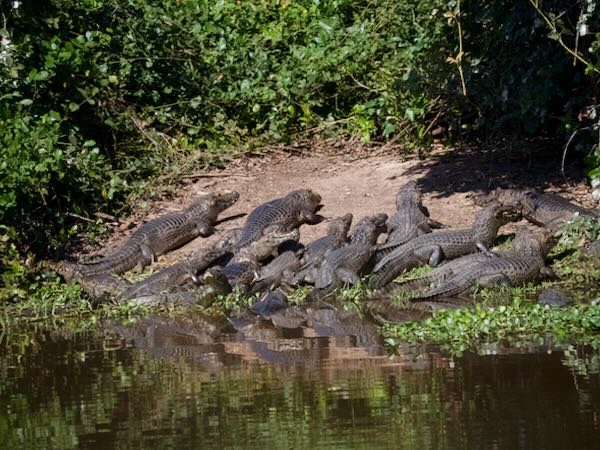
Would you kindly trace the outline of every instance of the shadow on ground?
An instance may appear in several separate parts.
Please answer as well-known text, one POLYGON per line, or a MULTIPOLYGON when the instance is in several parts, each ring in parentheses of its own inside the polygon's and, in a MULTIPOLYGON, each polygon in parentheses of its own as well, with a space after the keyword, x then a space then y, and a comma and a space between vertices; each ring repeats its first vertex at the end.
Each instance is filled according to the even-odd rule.
POLYGON ((429 154, 423 162, 406 170, 406 175, 419 177, 419 184, 423 191, 434 194, 434 197, 447 197, 459 192, 486 192, 497 187, 507 188, 512 187, 549 190, 579 195, 577 191, 584 188, 581 181, 585 181, 585 171, 581 164, 569 163, 565 168, 565 177, 561 173, 561 155, 557 152, 542 150, 525 152, 513 150, 472 148, 466 147, 450 151, 446 150, 429 154))

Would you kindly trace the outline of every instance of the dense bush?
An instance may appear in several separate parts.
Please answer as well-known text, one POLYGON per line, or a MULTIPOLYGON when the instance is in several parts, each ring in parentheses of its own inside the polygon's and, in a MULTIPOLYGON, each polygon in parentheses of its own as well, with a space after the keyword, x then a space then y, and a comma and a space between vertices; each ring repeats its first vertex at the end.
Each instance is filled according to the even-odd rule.
POLYGON ((445 45, 445 22, 440 20, 445 2, 437 0, 414 6, 410 3, 349 1, 325 2, 293 2, 287 7, 251 2, 56 0, 40 2, 27 1, 9 17, 6 35, 11 43, 2 65, 1 116, 3 128, 9 130, 2 139, 8 151, 7 163, 0 168, 4 181, 0 182, 0 218, 11 226, 24 222, 34 230, 40 221, 63 227, 64 213, 116 202, 136 181, 155 175, 175 159, 187 157, 200 164, 217 162, 222 147, 250 145, 253 138, 265 141, 289 140, 297 133, 317 127, 335 132, 358 132, 365 138, 398 133, 402 124, 425 116, 431 104, 430 94, 420 86, 440 72, 446 52, 442 49, 435 58, 425 57, 433 46, 445 45))
MULTIPOLYGON (((84 214, 98 208, 120 208, 127 205, 126 197, 159 176, 173 180, 188 167, 223 163, 224 149, 250 150, 261 143, 292 140, 305 133, 332 135, 359 133, 364 140, 400 136, 408 142, 427 145, 430 130, 440 123, 451 138, 464 130, 499 136, 508 133, 512 139, 532 135, 560 136, 563 143, 574 129, 582 129, 572 145, 589 150, 597 119, 580 111, 596 107, 599 35, 578 33, 576 45, 572 29, 598 30, 596 1, 567 2, 563 0, 544 2, 544 11, 558 29, 553 31, 530 2, 429 0, 423 2, 346 0, 277 2, 170 0, 25 0, 18 9, 7 13, 0 52, 0 121, 3 158, 0 167, 0 222, 19 231, 19 249, 47 250, 50 236, 68 236, 74 219, 66 213, 84 214), (575 64, 560 42, 580 52, 589 64, 575 64)), ((597 157, 589 154, 590 168, 600 165, 597 157)))

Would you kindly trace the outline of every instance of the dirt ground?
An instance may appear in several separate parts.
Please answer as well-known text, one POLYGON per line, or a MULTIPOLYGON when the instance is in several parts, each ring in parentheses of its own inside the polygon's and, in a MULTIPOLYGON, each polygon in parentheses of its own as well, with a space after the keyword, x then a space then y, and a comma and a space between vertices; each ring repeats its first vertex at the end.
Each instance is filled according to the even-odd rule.
MULTIPOLYGON (((181 189, 181 195, 171 200, 152 203, 145 209, 137 211, 131 218, 117 226, 108 241, 100 243, 102 250, 98 253, 107 254, 123 243, 135 228, 145 222, 161 215, 183 209, 202 193, 235 190, 240 193, 240 200, 222 215, 217 234, 209 238, 199 238, 183 247, 160 258, 154 269, 169 265, 210 244, 224 232, 243 225, 247 213, 262 203, 281 196, 294 189, 309 188, 321 194, 323 207, 320 213, 327 218, 333 218, 349 212, 353 213, 355 222, 363 216, 381 212, 392 214, 395 210, 395 196, 399 187, 409 180, 417 180, 422 191, 425 206, 429 209, 431 217, 454 228, 469 227, 478 208, 474 200, 482 193, 495 187, 523 186, 556 192, 586 207, 594 207, 589 188, 580 169, 568 167, 566 178, 561 175, 558 161, 512 155, 501 152, 478 152, 466 150, 459 151, 440 147, 421 161, 412 154, 409 158, 389 153, 372 156, 362 153, 333 151, 325 154, 298 154, 278 153, 258 158, 247 158, 236 161, 225 170, 209 172, 190 177, 190 182, 181 189)), ((301 242, 307 242, 321 235, 328 226, 325 222, 314 226, 303 225, 301 229, 301 242)), ((510 232, 510 226, 506 226, 501 232, 510 232)))

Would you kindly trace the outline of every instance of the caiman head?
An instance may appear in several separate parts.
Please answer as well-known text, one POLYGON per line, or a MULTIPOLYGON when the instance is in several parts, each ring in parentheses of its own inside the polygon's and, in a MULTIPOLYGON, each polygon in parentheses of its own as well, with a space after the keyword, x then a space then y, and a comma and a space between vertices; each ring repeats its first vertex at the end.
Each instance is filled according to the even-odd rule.
POLYGON ((357 243, 374 245, 376 242, 379 235, 386 232, 387 228, 386 224, 388 217, 386 213, 380 213, 375 215, 366 217, 360 220, 354 227, 352 231, 351 238, 351 243, 357 243))
POLYGON ((412 205, 420 205, 422 201, 421 194, 419 190, 415 181, 409 181, 400 188, 397 194, 396 199, 396 205, 397 211, 412 205))
POLYGON ((195 201, 185 210, 185 214, 189 217, 207 216, 212 221, 216 220, 218 214, 222 212, 237 202, 239 198, 239 192, 234 191, 218 194, 210 194, 204 195, 195 201))
POLYGON ((508 223, 520 220, 521 216, 520 210, 511 206, 507 206, 496 204, 492 204, 480 210, 475 216, 473 228, 484 229, 492 227, 497 228, 508 223))
POLYGON ((319 223, 325 218, 322 216, 315 213, 322 207, 321 203, 321 196, 313 191, 306 189, 291 191, 286 197, 290 202, 289 206, 295 213, 297 222, 301 224, 305 223, 314 224, 319 223))
POLYGON ((44 266, 49 269, 54 271, 57 273, 68 283, 72 281, 76 281, 81 275, 76 264, 65 261, 45 261, 44 266))
POLYGON ((239 200, 240 194, 236 191, 232 191, 219 194, 213 197, 214 204, 211 206, 218 211, 218 213, 222 212, 230 207, 234 204, 239 200))
POLYGON ((526 189, 514 189, 496 188, 488 195, 482 198, 487 199, 487 203, 494 202, 506 207, 511 207, 515 209, 522 210, 527 202, 527 197, 534 193, 526 189))
POLYGON ((354 216, 350 213, 348 213, 343 216, 332 219, 329 222, 328 233, 332 233, 339 237, 344 238, 346 237, 350 228, 354 216))
POLYGON ((224 249, 227 251, 232 251, 233 246, 239 241, 243 232, 243 228, 235 228, 225 232, 221 239, 216 243, 215 248, 218 249, 224 249))
POLYGON ((286 197, 292 201, 295 207, 304 210, 312 211, 313 212, 317 210, 319 206, 322 199, 320 195, 308 189, 301 189, 299 190, 291 191, 286 197))

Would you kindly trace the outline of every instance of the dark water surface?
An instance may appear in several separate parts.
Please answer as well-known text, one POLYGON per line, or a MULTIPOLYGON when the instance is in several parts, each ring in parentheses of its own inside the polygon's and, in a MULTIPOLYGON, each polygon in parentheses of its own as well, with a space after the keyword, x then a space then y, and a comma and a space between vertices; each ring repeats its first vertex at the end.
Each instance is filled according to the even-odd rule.
POLYGON ((582 349, 524 354, 516 352, 491 356, 468 355, 454 360, 439 352, 405 347, 395 359, 389 359, 374 329, 360 322, 314 317, 304 327, 281 329, 240 320, 236 330, 195 317, 168 320, 150 317, 133 326, 110 326, 106 332, 68 335, 60 332, 37 334, 26 342, 4 339, 0 361, 0 449, 67 448, 110 449, 264 448, 301 449, 401 448, 512 449, 600 449, 600 408, 599 355, 582 349))

